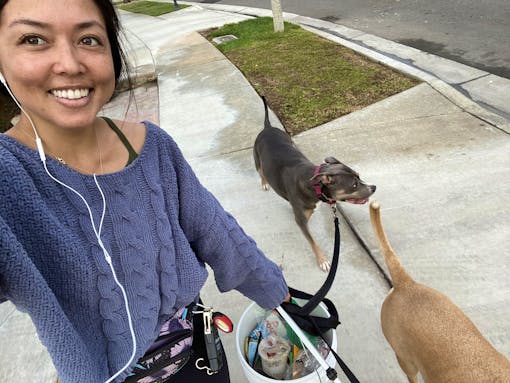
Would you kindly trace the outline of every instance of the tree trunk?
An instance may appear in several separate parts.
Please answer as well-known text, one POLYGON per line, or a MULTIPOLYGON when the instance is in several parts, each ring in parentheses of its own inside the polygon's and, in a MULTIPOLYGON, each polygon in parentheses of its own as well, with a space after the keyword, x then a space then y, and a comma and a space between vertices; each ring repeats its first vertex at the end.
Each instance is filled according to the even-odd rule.
POLYGON ((281 0, 271 0, 272 6, 274 29, 275 32, 283 32, 284 30, 283 14, 282 13, 281 0))

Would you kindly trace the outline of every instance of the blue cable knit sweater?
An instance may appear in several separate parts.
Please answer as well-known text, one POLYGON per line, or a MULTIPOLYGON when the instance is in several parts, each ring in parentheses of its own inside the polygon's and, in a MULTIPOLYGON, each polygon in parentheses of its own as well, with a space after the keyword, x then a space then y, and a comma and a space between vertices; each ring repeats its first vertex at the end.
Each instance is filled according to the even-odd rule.
MULTIPOLYGON (((145 144, 138 158, 129 166, 118 172, 97 177, 107 203, 102 239, 113 260, 114 269, 127 292, 138 344, 135 362, 153 342, 162 324, 179 308, 189 303, 197 296, 207 277, 204 262, 212 267, 220 291, 236 289, 266 308, 277 307, 287 294, 287 287, 278 267, 266 258, 230 215, 224 211, 217 201, 199 182, 173 140, 159 127, 146 122, 147 131, 145 144)), ((42 342, 48 349, 63 383, 102 383, 128 362, 132 350, 132 343, 123 299, 95 237, 85 205, 78 196, 51 180, 44 170, 37 153, 7 136, 0 134, 0 301, 11 300, 18 308, 31 316, 42 342)), ((97 226, 102 213, 102 199, 92 176, 81 174, 48 157, 47 166, 53 175, 79 191, 90 205, 97 226)), ((126 376, 126 371, 115 382, 122 382, 126 376)))

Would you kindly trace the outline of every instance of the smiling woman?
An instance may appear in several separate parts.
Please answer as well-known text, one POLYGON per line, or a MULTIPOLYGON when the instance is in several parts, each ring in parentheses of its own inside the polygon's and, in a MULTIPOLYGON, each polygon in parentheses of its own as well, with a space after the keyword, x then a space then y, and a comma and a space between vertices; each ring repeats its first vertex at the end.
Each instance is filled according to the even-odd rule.
POLYGON ((19 120, 0 137, 0 302, 9 300, 31 317, 42 343, 46 346, 63 383, 118 382, 153 382, 171 378, 173 382, 229 382, 227 362, 213 376, 195 367, 195 360, 207 357, 203 331, 190 316, 207 276, 205 262, 212 267, 220 291, 235 289, 271 310, 290 297, 280 269, 265 257, 253 241, 200 183, 175 142, 164 130, 149 122, 114 121, 97 115, 111 97, 124 67, 123 55, 118 42, 119 23, 110 0, 0 0, 0 80, 22 111, 19 120), (152 372, 139 367, 148 360, 147 352, 164 356, 174 347, 175 323, 185 326, 190 335, 176 349, 182 350, 159 370, 152 372))
MULTIPOLYGON (((73 7, 85 10, 73 16, 72 4, 68 4, 65 11, 67 17, 62 18, 40 2, 35 5, 31 1, 22 1, 8 2, 3 13, 6 21, 2 34, 2 53, 0 57, 2 72, 9 83, 13 92, 27 110, 31 111, 31 117, 38 128, 41 136, 50 137, 52 147, 61 146, 56 133, 63 128, 73 128, 77 126, 92 126, 95 122, 98 111, 112 96, 115 84, 112 54, 106 29, 101 14, 92 1, 73 7), (17 16, 16 7, 22 9, 24 2, 32 4, 22 17, 17 16), (80 97, 74 98, 76 91, 80 97)), ((94 141, 91 134, 86 135, 87 130, 82 130, 84 147, 94 141)), ((29 127, 26 117, 22 114, 20 124, 13 132, 15 134, 20 129, 29 127)))

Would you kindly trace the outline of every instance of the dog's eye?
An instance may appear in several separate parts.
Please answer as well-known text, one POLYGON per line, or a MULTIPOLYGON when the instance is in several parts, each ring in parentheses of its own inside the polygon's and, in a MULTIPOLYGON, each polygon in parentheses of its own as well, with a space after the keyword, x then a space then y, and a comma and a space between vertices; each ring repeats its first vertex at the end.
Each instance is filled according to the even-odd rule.
POLYGON ((359 182, 355 181, 352 186, 355 190, 358 186, 358 183, 359 182))

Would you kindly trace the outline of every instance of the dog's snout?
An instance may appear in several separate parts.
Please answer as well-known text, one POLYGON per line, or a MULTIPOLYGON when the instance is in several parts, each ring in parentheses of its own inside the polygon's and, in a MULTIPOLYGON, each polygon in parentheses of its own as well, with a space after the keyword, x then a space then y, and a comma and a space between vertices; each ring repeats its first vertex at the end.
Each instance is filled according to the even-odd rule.
POLYGON ((374 193, 376 190, 376 185, 370 185, 371 192, 374 193))

